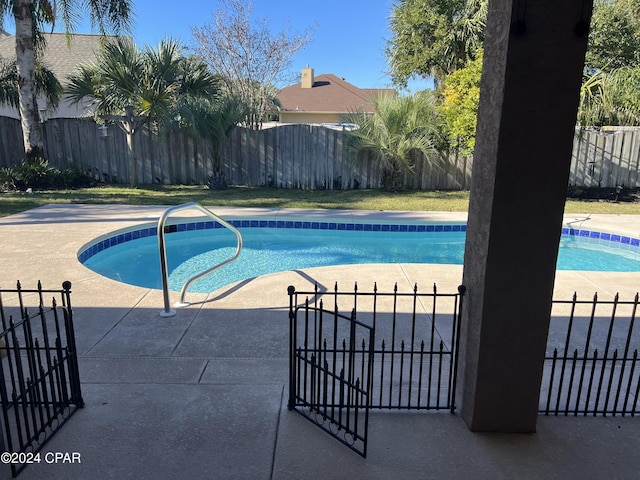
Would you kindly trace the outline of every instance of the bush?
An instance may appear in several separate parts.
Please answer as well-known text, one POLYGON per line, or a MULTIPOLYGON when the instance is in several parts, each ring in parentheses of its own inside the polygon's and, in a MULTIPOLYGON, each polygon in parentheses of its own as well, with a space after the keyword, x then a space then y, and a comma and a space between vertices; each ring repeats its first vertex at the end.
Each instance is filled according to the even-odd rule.
POLYGON ((69 166, 61 168, 52 167, 45 159, 38 159, 33 162, 25 162, 17 166, 0 168, 0 189, 5 190, 26 190, 27 188, 38 189, 52 189, 79 188, 92 186, 94 182, 92 178, 75 166, 69 166))
POLYGON ((43 159, 37 159, 32 162, 24 162, 15 169, 15 177, 14 184, 19 190, 23 190, 27 188, 39 189, 48 188, 53 183, 55 175, 55 169, 49 165, 47 161, 43 159))
POLYGON ((0 170, 0 191, 5 191, 16 190, 15 181, 14 167, 2 167, 0 170))
POLYGON ((78 166, 68 166, 59 169, 55 177, 56 188, 82 188, 94 186, 96 182, 91 176, 84 172, 78 166))
POLYGON ((621 187, 617 188, 595 187, 590 187, 570 186, 567 193, 567 197, 573 199, 589 201, 603 201, 626 202, 636 203, 640 201, 640 189, 636 188, 625 188, 621 187))

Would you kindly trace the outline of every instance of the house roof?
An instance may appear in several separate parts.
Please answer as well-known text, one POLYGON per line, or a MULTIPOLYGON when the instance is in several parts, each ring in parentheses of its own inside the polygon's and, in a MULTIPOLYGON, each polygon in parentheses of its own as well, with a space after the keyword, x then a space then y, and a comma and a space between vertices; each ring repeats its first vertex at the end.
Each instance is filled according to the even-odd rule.
POLYGON ((373 107, 371 103, 372 98, 381 93, 395 93, 394 89, 360 89, 334 74, 321 74, 314 77, 314 82, 312 88, 302 88, 302 82, 283 88, 278 95, 282 111, 324 112, 343 113, 358 110, 366 112, 373 112, 373 107))
MULTIPOLYGON (((63 84, 70 75, 76 72, 78 65, 89 61, 95 59, 97 54, 105 40, 116 37, 102 37, 101 35, 87 34, 71 34, 69 44, 67 35, 63 33, 50 33, 45 35, 46 41, 46 52, 43 58, 44 65, 52 71, 58 79, 63 84)), ((15 35, 6 36, 0 35, 0 57, 7 59, 15 59, 15 35)))

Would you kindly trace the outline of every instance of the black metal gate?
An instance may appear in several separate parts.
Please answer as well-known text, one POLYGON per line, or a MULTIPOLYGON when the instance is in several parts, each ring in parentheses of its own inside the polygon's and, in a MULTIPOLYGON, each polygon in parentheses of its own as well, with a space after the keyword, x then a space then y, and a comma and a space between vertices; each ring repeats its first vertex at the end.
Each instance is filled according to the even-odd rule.
POLYGON ((294 287, 289 287, 290 299, 290 375, 288 408, 300 413, 356 452, 366 457, 368 424, 373 363, 374 329, 357 321, 355 308, 349 317, 334 311, 324 310, 322 300, 318 307, 310 306, 309 301, 300 306, 293 304, 294 287), (298 316, 300 309, 304 315, 298 316))
POLYGON ((45 290, 39 282, 36 290, 23 289, 18 281, 16 290, 0 289, 0 319, 1 323, 0 340, 0 400, 2 407, 2 431, 0 437, 0 449, 4 454, 3 463, 10 463, 13 477, 17 476, 27 465, 38 461, 38 452, 72 415, 77 409, 84 406, 80 385, 70 298, 71 282, 64 282, 61 290, 45 290), (28 301, 36 304, 32 314, 25 305, 28 301), (46 307, 45 295, 53 295, 50 307, 46 307))
POLYGON ((416 285, 411 293, 399 293, 396 286, 393 292, 380 293, 375 286, 372 293, 358 292, 357 284, 352 292, 338 292, 337 283, 333 292, 320 291, 317 285, 312 292, 297 292, 292 285, 288 289, 290 300, 290 350, 289 409, 296 410, 360 454, 366 456, 369 413, 371 409, 395 409, 454 410, 461 300, 464 293, 462 285, 455 294, 438 293, 435 284, 432 292, 419 294, 416 285), (339 303, 349 303, 350 315, 340 313, 339 303), (325 308, 325 303, 332 303, 331 308, 325 308))

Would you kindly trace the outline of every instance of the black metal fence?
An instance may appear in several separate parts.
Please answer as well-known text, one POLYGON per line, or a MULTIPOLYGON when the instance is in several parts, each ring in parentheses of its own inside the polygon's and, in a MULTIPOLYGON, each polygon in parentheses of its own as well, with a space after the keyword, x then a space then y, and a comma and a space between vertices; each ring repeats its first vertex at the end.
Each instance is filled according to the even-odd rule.
POLYGON ((84 406, 81 391, 78 368, 70 297, 71 282, 64 282, 61 290, 45 290, 39 282, 36 290, 23 289, 18 281, 16 290, 0 289, 0 318, 2 330, 0 334, 0 399, 2 407, 2 431, 0 448, 8 458, 3 458, 3 463, 10 463, 13 477, 17 476, 36 455, 77 409, 84 406), (44 295, 53 297, 49 307, 44 295), (30 302, 36 304, 32 311, 26 305, 30 302))
POLYGON ((620 301, 618 294, 610 301, 602 301, 596 293, 590 300, 579 300, 575 293, 572 299, 564 301, 554 300, 540 400, 540 412, 549 415, 632 415, 639 413, 638 396, 640 392, 640 366, 638 362, 638 346, 640 342, 640 333, 635 327, 636 316, 639 300, 637 293, 632 301, 620 301))
MULTIPOLYGON (((303 351, 321 350, 317 343, 327 336, 325 319, 335 317, 348 318, 371 329, 373 338, 371 380, 368 385, 369 407, 378 409, 455 410, 455 392, 460 314, 465 288, 461 286, 458 293, 441 294, 434 285, 432 293, 418 293, 417 285, 411 293, 399 293, 396 288, 389 293, 358 291, 357 285, 352 292, 338 292, 337 283, 332 291, 297 291, 290 286, 291 358, 296 358, 296 349, 303 351)), ((601 300, 596 293, 592 298, 580 301, 575 293, 571 300, 554 300, 551 317, 539 407, 539 413, 559 415, 634 415, 640 413, 640 360, 638 356, 640 333, 636 321, 639 300, 638 294, 631 300, 623 302, 617 294, 612 300, 601 300)), ((338 332, 337 341, 329 337, 327 349, 348 352, 355 348, 364 359, 371 346, 363 333, 362 338, 350 339, 348 332, 338 332)), ((292 376, 289 388, 301 388, 304 382, 292 376)), ((297 391, 290 390, 290 405, 296 405, 297 391)), ((292 363, 290 371, 300 373, 299 365, 292 363)))
POLYGON ((289 408, 302 414, 365 457, 369 409, 416 410, 454 410, 460 308, 464 290, 462 285, 457 293, 439 293, 435 285, 429 293, 418 292, 417 284, 411 293, 399 293, 397 287, 390 293, 378 292, 376 285, 371 293, 358 291, 357 284, 352 292, 339 292, 336 284, 333 292, 322 291, 316 286, 313 291, 298 291, 289 286, 290 304, 290 353, 289 408))

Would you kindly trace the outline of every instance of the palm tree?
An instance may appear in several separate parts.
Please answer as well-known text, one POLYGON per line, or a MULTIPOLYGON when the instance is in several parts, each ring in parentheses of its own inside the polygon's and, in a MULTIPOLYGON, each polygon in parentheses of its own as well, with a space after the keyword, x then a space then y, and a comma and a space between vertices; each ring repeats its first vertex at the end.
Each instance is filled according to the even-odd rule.
POLYGON ((488 0, 468 0, 464 5, 459 18, 454 20, 445 51, 445 57, 450 59, 448 65, 449 68, 448 73, 464 67, 471 60, 475 59, 478 51, 482 48, 486 23, 488 4, 488 0))
POLYGON ((116 121, 127 135, 131 171, 130 178, 132 186, 137 184, 135 144, 132 139, 144 124, 151 123, 154 128, 165 129, 187 127, 205 99, 215 98, 218 92, 217 79, 208 70, 205 64, 193 57, 183 56, 184 49, 179 42, 169 39, 162 40, 156 51, 148 46, 141 51, 128 39, 119 38, 106 44, 94 62, 80 66, 77 73, 70 77, 67 92, 72 102, 78 103, 88 98, 92 101, 95 115, 100 119, 116 121))
POLYGON ((61 19, 67 33, 73 31, 82 13, 88 10, 92 25, 103 35, 108 29, 117 32, 128 30, 132 11, 132 0, 68 0, 61 2, 49 0, 0 0, 0 20, 11 16, 15 24, 16 60, 18 83, 18 106, 23 134, 25 157, 27 161, 44 156, 44 144, 41 129, 37 99, 36 68, 38 56, 43 52, 44 38, 42 33, 47 25, 52 26, 61 19))
MULTIPOLYGON (((17 108, 19 104, 19 97, 18 78, 16 62, 0 59, 0 104, 8 105, 12 107, 17 108)), ((39 62, 36 68, 36 89, 37 93, 44 96, 50 109, 56 109, 58 106, 63 93, 63 87, 53 73, 39 62)))
POLYGON ((607 72, 600 70, 585 80, 581 88, 581 99, 578 114, 578 123, 582 126, 624 125, 631 126, 640 125, 640 67, 623 67, 607 72))
POLYGON ((222 169, 222 148, 224 141, 235 127, 246 119, 249 109, 241 100, 221 93, 213 97, 193 99, 188 105, 183 105, 177 117, 181 120, 174 126, 193 138, 205 140, 209 144, 212 154, 211 163, 212 173, 208 183, 210 189, 225 189, 228 185, 222 169))
POLYGON ((439 135, 437 126, 438 122, 434 97, 426 91, 407 96, 381 95, 373 99, 374 113, 352 112, 344 118, 346 122, 358 125, 359 127, 347 133, 347 144, 357 152, 366 150, 380 163, 383 170, 382 188, 388 191, 398 191, 402 187, 404 175, 413 172, 412 151, 419 151, 428 159, 432 159, 439 154, 435 144, 439 135))

